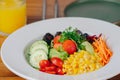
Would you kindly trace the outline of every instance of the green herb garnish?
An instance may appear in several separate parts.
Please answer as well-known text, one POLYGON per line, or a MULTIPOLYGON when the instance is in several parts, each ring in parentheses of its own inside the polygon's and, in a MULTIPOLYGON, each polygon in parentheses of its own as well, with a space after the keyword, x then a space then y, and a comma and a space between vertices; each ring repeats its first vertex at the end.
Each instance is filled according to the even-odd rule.
POLYGON ((66 30, 62 32, 61 37, 59 41, 62 42, 63 42, 68 39, 70 39, 76 42, 78 49, 84 49, 84 46, 80 44, 85 41, 86 41, 85 35, 84 37, 82 34, 83 33, 78 33, 78 29, 77 28, 73 29, 71 28, 73 27, 68 27, 70 28, 64 29, 66 30))

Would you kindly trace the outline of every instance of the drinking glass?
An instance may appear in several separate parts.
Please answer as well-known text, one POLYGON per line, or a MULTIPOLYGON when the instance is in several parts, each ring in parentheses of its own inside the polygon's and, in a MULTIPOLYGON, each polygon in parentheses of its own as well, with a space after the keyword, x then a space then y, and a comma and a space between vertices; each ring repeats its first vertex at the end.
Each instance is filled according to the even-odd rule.
POLYGON ((13 32, 21 27, 23 27, 26 23, 26 1, 24 0, 0 0, 0 36, 6 37, 13 32))

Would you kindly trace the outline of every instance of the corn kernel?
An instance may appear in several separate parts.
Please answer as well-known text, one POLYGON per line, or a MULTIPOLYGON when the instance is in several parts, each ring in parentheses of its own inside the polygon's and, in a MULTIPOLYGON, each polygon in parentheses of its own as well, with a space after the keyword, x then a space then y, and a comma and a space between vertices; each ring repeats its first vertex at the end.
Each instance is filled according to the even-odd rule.
POLYGON ((81 50, 81 51, 77 53, 76 51, 74 54, 70 55, 71 56, 66 59, 68 60, 65 60, 63 66, 63 70, 67 75, 71 75, 80 74, 93 71, 98 69, 102 67, 102 65, 101 65, 99 56, 95 55, 92 55, 87 52, 83 50, 81 50))

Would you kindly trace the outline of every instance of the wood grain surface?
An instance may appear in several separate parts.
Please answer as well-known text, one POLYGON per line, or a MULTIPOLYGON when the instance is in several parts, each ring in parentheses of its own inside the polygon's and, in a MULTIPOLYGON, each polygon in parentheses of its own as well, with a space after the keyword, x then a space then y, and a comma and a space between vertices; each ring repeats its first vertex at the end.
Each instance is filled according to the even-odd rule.
MULTIPOLYGON (((42 20, 42 0, 28 0, 26 1, 27 3, 27 22, 28 24, 31 23, 42 20)), ((0 57, 0 80, 26 80, 16 75, 6 68, 6 67, 3 63, 1 59, 0 57)), ((47 10, 46 19, 53 18, 54 18, 54 8, 55 0, 47 0, 47 10)), ((64 15, 64 11, 65 7, 74 1, 76 0, 58 0, 59 2, 59 17, 63 17, 64 15)), ((118 75, 114 77, 108 80, 120 80, 120 75, 118 75)), ((0 36, 0 46, 4 40, 4 39, 5 38, 0 36)))

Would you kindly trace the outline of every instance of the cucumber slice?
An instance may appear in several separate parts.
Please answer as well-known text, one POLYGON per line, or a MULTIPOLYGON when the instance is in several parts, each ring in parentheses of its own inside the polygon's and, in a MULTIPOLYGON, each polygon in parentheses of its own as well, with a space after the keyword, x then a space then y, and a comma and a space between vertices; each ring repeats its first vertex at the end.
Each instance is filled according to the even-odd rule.
POLYGON ((31 55, 30 58, 29 62, 31 66, 32 66, 39 69, 40 68, 39 63, 41 60, 47 60, 48 59, 47 55, 45 51, 41 49, 39 49, 35 51, 34 54, 31 55))
POLYGON ((47 55, 48 53, 48 47, 46 42, 41 40, 42 41, 37 41, 32 44, 30 48, 30 53, 31 55, 35 53, 34 52, 38 49, 43 49, 46 53, 47 55))
POLYGON ((64 51, 62 51, 60 52, 53 48, 54 49, 50 49, 49 57, 50 59, 54 57, 57 57, 63 60, 67 59, 68 57, 68 53, 64 51))
POLYGON ((81 44, 81 45, 85 46, 85 50, 92 54, 94 54, 94 49, 92 45, 87 41, 86 41, 81 44))
POLYGON ((48 43, 43 40, 39 40, 35 41, 32 45, 33 46, 40 44, 43 44, 48 45, 46 44, 48 43))
POLYGON ((27 61, 29 62, 30 52, 30 46, 27 46, 24 52, 25 56, 27 61))

